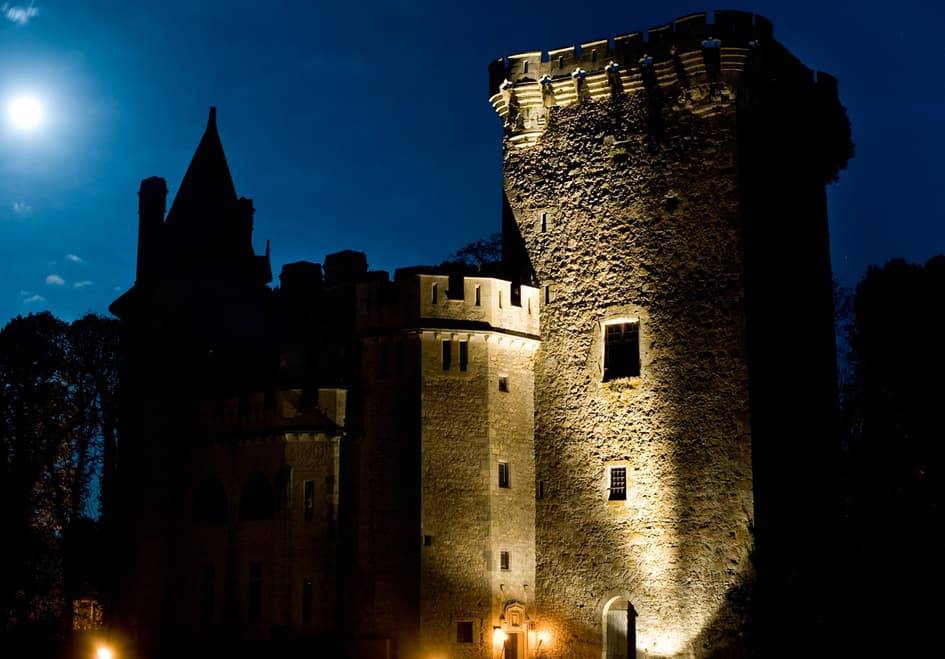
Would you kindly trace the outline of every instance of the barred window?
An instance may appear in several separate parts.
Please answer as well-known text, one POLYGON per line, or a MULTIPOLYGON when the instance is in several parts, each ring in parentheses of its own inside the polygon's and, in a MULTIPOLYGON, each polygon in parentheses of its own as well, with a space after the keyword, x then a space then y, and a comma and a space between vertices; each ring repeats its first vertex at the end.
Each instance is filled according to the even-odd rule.
POLYGON ((626 500, 627 490, 627 482, 626 467, 610 467, 609 500, 613 501, 626 500))
POLYGON ((616 323, 605 325, 604 368, 604 381, 625 377, 640 376, 639 322, 628 322, 626 323, 616 323))

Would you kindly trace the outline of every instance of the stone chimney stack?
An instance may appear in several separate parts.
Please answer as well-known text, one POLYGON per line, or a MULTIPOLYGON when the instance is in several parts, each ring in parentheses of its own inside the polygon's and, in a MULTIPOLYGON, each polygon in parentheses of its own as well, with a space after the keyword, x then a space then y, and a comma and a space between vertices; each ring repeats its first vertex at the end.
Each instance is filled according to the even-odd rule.
POLYGON ((152 177, 142 180, 139 190, 139 229, 136 278, 138 282, 148 281, 153 277, 158 267, 161 231, 164 220, 166 206, 167 188, 165 180, 160 177, 152 177))

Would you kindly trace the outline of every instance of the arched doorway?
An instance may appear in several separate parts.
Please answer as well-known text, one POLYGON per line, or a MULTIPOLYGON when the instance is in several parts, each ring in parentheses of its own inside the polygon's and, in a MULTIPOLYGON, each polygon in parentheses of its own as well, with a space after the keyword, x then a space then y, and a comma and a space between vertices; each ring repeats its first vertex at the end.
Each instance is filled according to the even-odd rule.
POLYGON ((636 659, 636 643, 635 624, 636 612, 627 598, 618 595, 609 600, 604 606, 602 623, 603 635, 603 648, 602 655, 603 659, 636 659))

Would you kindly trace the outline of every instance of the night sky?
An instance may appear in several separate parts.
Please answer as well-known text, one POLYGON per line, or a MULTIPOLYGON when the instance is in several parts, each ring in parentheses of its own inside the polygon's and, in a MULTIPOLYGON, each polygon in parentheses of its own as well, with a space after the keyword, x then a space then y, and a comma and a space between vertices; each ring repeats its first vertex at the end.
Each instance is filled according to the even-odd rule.
MULTIPOLYGON (((118 2, 0 0, 0 245, 0 322, 20 313, 48 309, 69 320, 88 311, 100 312, 134 280, 138 181, 152 175, 166 177, 172 198, 205 126, 208 106, 217 105, 219 127, 238 193, 255 199, 257 251, 271 239, 274 274, 287 262, 304 259, 322 262, 325 253, 347 248, 365 251, 373 269, 439 262, 459 246, 498 230, 501 198, 501 123, 487 102, 487 64, 497 56, 518 51, 554 48, 643 29, 707 7, 693 2, 608 3, 540 2, 378 2, 374 3, 118 2), (17 130, 6 117, 9 101, 29 93, 43 102, 45 119, 31 131, 17 130)), ((941 155, 945 150, 945 87, 941 74, 943 8, 914 0, 886 4, 794 0, 781 2, 726 2, 726 8, 752 9, 774 21, 776 37, 810 66, 836 75, 852 122, 857 154, 829 191, 834 269, 844 285, 854 284, 868 265, 899 256, 920 261, 945 250, 945 195, 940 194, 941 155)))

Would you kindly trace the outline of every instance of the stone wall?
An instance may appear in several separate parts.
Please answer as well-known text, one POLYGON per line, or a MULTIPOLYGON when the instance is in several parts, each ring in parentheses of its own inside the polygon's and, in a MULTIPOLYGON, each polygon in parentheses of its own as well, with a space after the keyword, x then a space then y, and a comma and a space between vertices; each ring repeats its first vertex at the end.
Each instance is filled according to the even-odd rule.
POLYGON ((541 346, 536 363, 536 470, 545 492, 537 507, 536 534, 539 628, 550 630, 556 655, 600 657, 604 608, 614 596, 626 596, 637 612, 637 649, 652 656, 707 655, 733 641, 741 618, 729 608, 727 596, 749 576, 750 527, 753 511, 743 273, 743 230, 738 193, 734 92, 719 85, 698 90, 701 107, 686 109, 670 95, 625 95, 552 109, 543 134, 532 148, 517 149, 507 142, 505 157, 505 192, 542 293, 541 346), (642 366, 641 377, 602 382, 602 323, 618 317, 639 320, 642 366), (627 466, 627 502, 607 502, 607 466, 627 466), (546 231, 541 232, 540 213, 546 213, 546 231))

